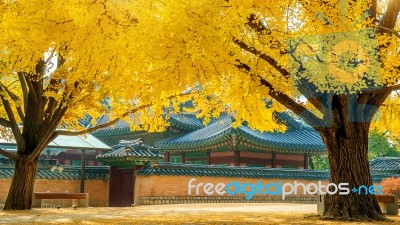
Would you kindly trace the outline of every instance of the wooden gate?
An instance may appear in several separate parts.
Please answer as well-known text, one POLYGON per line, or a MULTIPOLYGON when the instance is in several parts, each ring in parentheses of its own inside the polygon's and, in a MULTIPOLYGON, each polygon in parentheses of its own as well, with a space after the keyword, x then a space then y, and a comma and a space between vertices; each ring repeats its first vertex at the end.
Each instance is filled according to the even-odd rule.
POLYGON ((109 207, 127 207, 131 206, 134 202, 134 196, 135 178, 134 173, 136 168, 126 169, 117 169, 115 166, 110 167, 109 194, 109 207))

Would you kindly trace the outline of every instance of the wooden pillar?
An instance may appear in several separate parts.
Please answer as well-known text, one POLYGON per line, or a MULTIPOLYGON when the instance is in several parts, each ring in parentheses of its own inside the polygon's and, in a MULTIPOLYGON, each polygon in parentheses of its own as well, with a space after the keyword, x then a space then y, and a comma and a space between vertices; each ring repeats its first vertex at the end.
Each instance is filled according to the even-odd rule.
POLYGON ((211 165, 211 152, 209 149, 207 152, 207 165, 211 165))
POLYGON ((85 161, 85 150, 82 150, 81 153, 81 178, 80 189, 80 193, 84 193, 85 187, 85 166, 86 168, 85 161))
POLYGON ((308 155, 306 154, 304 154, 304 169, 308 169, 309 159, 308 155))
POLYGON ((186 163, 185 154, 185 152, 182 152, 181 155, 182 163, 186 163))
MULTIPOLYGON (((101 166, 101 163, 97 160, 95 160, 95 165, 97 166, 101 166)), ((96 156, 100 154, 100 150, 96 150, 96 152, 95 150, 96 156)))
POLYGON ((166 162, 170 162, 170 152, 166 152, 165 155, 165 160, 166 162))
POLYGON ((238 139, 237 134, 233 133, 235 134, 232 134, 232 144, 234 152, 234 166, 240 166, 240 151, 238 149, 238 139))
POLYGON ((272 168, 276 168, 276 153, 274 152, 272 152, 271 165, 272 168))
POLYGON ((240 151, 236 150, 234 152, 234 166, 240 166, 240 151))

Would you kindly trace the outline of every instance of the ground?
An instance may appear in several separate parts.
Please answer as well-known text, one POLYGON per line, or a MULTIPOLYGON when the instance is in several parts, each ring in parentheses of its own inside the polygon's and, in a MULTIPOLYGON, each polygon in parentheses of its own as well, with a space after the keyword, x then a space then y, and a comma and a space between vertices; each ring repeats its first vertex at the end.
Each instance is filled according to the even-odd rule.
MULTIPOLYGON (((352 224, 348 222, 321 221, 316 214, 316 205, 310 204, 271 203, 261 204, 243 204, 233 203, 229 204, 217 203, 209 204, 163 205, 142 206, 123 208, 80 208, 75 210, 71 208, 63 208, 59 209, 51 208, 34 209, 29 211, 0 211, 0 224, 142 224, 186 224, 190 225, 201 224, 263 224, 268 225, 277 224, 319 224, 323 225, 352 224)), ((389 216, 388 218, 393 222, 352 223, 357 225, 366 224, 386 224, 391 225, 400 224, 400 216, 389 216)))

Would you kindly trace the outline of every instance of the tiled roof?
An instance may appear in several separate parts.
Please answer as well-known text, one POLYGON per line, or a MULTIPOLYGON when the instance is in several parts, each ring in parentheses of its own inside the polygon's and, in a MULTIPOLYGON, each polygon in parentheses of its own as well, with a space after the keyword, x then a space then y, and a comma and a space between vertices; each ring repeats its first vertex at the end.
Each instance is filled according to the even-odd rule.
POLYGON ((155 143, 155 147, 156 146, 164 150, 171 149, 183 149, 207 146, 224 140, 228 140, 231 138, 228 134, 233 130, 230 125, 232 121, 231 117, 227 116, 228 115, 223 115, 218 122, 215 122, 201 129, 182 135, 175 137, 169 138, 155 143))
POLYGON ((245 126, 238 127, 239 139, 258 145, 265 146, 272 149, 284 149, 296 151, 300 151, 304 150, 311 151, 321 152, 325 151, 325 147, 319 134, 312 128, 304 127, 300 129, 289 129, 284 132, 261 132, 253 130, 245 126))
MULTIPOLYGON (((62 172, 56 171, 52 171, 49 169, 39 169, 36 176, 37 179, 67 179, 72 180, 81 178, 81 167, 64 167, 62 172)), ((107 180, 109 172, 109 167, 101 166, 95 167, 86 167, 85 172, 85 179, 92 180, 96 179, 107 180)), ((0 167, 0 179, 8 178, 12 178, 14 171, 14 167, 0 167)))
POLYGON ((79 119, 78 118, 78 122, 81 126, 86 127, 90 126, 91 124, 91 120, 93 119, 91 115, 90 117, 90 115, 85 113, 84 117, 79 119))
MULTIPOLYGON (((112 149, 110 147, 89 133, 88 135, 80 135, 76 136, 64 135, 59 135, 46 146, 46 150, 63 150, 67 149, 86 150, 101 150, 103 151, 112 149)), ((0 138, 0 148, 13 149, 17 149, 17 145, 15 140, 6 140, 0 138)))
MULTIPOLYGON (((100 136, 119 135, 123 134, 127 134, 131 132, 130 129, 129 125, 126 121, 122 120, 119 120, 117 123, 112 126, 96 130, 97 131, 92 132, 93 135, 97 137, 100 136)), ((107 115, 103 115, 98 119, 96 123, 97 125, 106 123, 109 121, 109 117, 107 115)))
MULTIPOLYGON (((239 167, 225 166, 199 165, 181 164, 161 163, 156 167, 146 166, 136 172, 138 176, 149 176, 153 175, 168 176, 199 176, 222 177, 246 178, 265 179, 288 179, 311 180, 329 180, 329 171, 309 170, 286 169, 276 168, 239 167)), ((400 174, 395 175, 383 174, 373 174, 373 182, 379 182, 383 179, 390 176, 396 176, 400 177, 400 174)))
POLYGON ((192 131, 200 129, 203 127, 204 127, 202 121, 193 114, 189 114, 183 113, 181 114, 175 114, 171 115, 169 121, 171 125, 172 126, 181 130, 186 131, 192 131))
MULTIPOLYGON (((171 126, 185 132, 192 131, 199 129, 204 127, 201 120, 197 118, 194 114, 183 113, 181 114, 174 114, 169 117, 169 121, 171 126)), ((111 126, 94 131, 92 134, 98 137, 104 136, 117 135, 122 135, 131 133, 129 125, 125 120, 121 120, 112 126, 111 126)), ((107 115, 103 115, 97 120, 96 124, 103 124, 109 121, 109 117, 107 115)), ((145 131, 135 131, 138 132, 145 133, 145 131)))
POLYGON ((219 119, 205 127, 189 133, 156 142, 155 145, 163 150, 176 151, 185 151, 189 149, 194 149, 199 150, 211 148, 217 144, 222 143, 232 142, 232 136, 237 136, 240 144, 258 149, 270 151, 273 150, 279 152, 287 152, 319 154, 325 151, 325 147, 319 134, 312 128, 303 125, 291 118, 286 114, 280 114, 279 119, 283 121, 289 128, 284 132, 262 132, 251 129, 247 126, 243 125, 235 129, 231 127, 232 118, 224 113, 219 119))
POLYGON ((160 154, 160 150, 143 144, 141 139, 137 139, 139 140, 127 141, 122 140, 118 145, 112 147, 114 150, 108 153, 101 154, 96 156, 97 160, 106 164, 107 165, 120 165, 124 164, 124 166, 132 166, 136 164, 143 164, 147 162, 154 161, 160 161, 164 159, 164 155, 160 154))
POLYGON ((373 159, 370 163, 370 165, 371 171, 376 172, 395 173, 400 174, 400 157, 380 157, 373 159))

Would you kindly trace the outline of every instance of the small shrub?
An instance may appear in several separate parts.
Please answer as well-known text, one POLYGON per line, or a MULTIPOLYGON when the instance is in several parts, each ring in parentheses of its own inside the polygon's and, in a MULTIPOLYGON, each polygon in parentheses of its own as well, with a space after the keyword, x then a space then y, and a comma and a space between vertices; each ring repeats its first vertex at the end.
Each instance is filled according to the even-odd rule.
POLYGON ((392 177, 384 179, 381 183, 382 188, 382 190, 385 195, 396 195, 400 197, 400 177, 396 178, 392 177))

